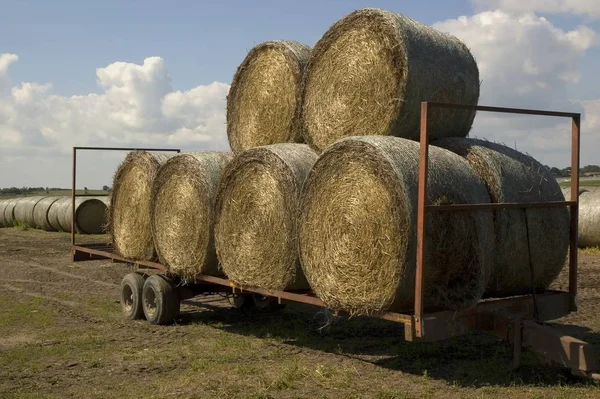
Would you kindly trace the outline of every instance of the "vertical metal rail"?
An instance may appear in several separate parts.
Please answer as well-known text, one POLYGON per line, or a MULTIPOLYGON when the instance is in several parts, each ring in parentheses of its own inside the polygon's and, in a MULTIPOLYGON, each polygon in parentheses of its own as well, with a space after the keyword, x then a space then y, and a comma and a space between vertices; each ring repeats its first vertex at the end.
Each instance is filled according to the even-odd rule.
POLYGON ((414 317, 415 335, 421 338, 424 334, 423 328, 424 300, 423 289, 424 285, 425 249, 425 234, 426 212, 425 207, 427 191, 428 161, 428 128, 427 124, 428 114, 428 104, 425 102, 421 104, 420 148, 419 169, 418 198, 417 207, 417 256, 415 286, 415 300, 414 317))
POLYGON ((80 150, 103 151, 137 151, 135 150, 153 152, 173 152, 180 153, 181 149, 163 148, 146 148, 124 147, 91 147, 77 146, 73 147, 72 170, 72 181, 71 204, 71 245, 74 247, 76 243, 75 238, 75 220, 76 212, 75 208, 76 190, 76 181, 77 159, 77 151, 80 150))
POLYGON ((572 117, 572 140, 571 163, 571 200, 576 203, 570 206, 570 228, 569 273, 569 292, 571 301, 570 306, 572 311, 577 311, 577 286, 578 272, 577 268, 578 258, 578 215, 579 193, 579 174, 580 152, 580 115, 572 117))
POLYGON ((73 146, 73 158, 72 181, 72 187, 71 200, 72 204, 71 215, 71 245, 75 245, 75 208, 76 186, 76 165, 77 161, 76 158, 77 152, 77 148, 73 146))

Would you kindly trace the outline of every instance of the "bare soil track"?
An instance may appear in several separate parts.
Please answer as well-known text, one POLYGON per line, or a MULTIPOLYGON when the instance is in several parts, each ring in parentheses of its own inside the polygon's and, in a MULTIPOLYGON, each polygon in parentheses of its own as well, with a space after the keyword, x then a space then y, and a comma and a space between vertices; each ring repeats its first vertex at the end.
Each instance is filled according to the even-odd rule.
MULTIPOLYGON (((525 351, 523 366, 518 370, 511 369, 512 349, 491 337, 475 335, 433 344, 406 343, 401 339, 403 326, 374 319, 335 320, 327 333, 316 332, 316 308, 292 305, 278 312, 241 311, 233 309, 220 296, 205 296, 186 301, 177 325, 160 327, 141 321, 129 322, 122 318, 118 301, 120 280, 129 271, 126 266, 107 261, 71 262, 69 258, 69 239, 67 234, 0 228, 0 398, 112 398, 116 397, 243 398, 406 398, 414 397, 475 398, 487 397, 550 398, 600 397, 600 388, 594 383, 574 377, 559 368, 542 365, 534 354, 525 351)), ((582 254, 580 258, 580 309, 578 313, 557 321, 556 325, 570 334, 594 344, 600 356, 600 255, 582 254)), ((555 287, 566 288, 566 276, 561 276, 555 287)))

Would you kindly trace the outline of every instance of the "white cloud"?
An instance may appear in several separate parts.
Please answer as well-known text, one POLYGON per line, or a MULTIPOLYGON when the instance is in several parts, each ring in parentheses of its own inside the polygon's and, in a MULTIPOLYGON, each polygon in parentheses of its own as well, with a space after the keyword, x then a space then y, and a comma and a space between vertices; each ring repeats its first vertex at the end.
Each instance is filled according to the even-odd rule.
MULTIPOLYGON (((76 145, 111 146, 180 147, 184 149, 210 149, 229 150, 225 128, 225 103, 229 85, 219 82, 198 86, 186 91, 173 91, 170 77, 161 57, 148 57, 140 64, 117 62, 96 70, 97 83, 102 90, 102 94, 89 94, 66 97, 51 94, 52 85, 27 82, 12 86, 8 72, 9 66, 19 59, 16 55, 4 54, 0 56, 0 89, 4 87, 4 91, 0 92, 0 162, 0 186, 17 185, 44 186, 67 185, 70 176, 69 163, 71 147, 76 145), (35 167, 43 164, 44 168, 35 167)), ((114 171, 115 163, 95 172, 102 185, 109 183, 108 178, 114 171)), ((106 156, 116 161, 115 156, 106 156)))
POLYGON ((562 13, 586 16, 593 18, 600 18, 600 2, 597 0, 471 0, 477 9, 500 9, 513 12, 527 12, 531 11, 536 12, 556 14, 562 13))
MULTIPOLYGON (((473 53, 478 63, 482 82, 480 104, 524 108, 546 109, 575 112, 586 112, 582 130, 592 129, 593 121, 600 117, 600 107, 595 108, 574 100, 571 88, 580 78, 579 65, 586 50, 598 44, 598 34, 587 26, 580 26, 570 32, 559 29, 546 19, 530 13, 513 14, 498 10, 483 12, 475 15, 441 22, 433 26, 438 29, 453 34, 466 43, 473 53)), ((530 153, 542 162, 549 164, 566 165, 569 158, 569 142, 570 123, 556 118, 534 117, 514 117, 494 114, 478 113, 472 135, 502 142, 530 153)), ((582 146, 582 162, 600 163, 599 156, 586 146, 582 146)), ((592 134, 584 138, 596 140, 592 134)), ((583 140, 584 145, 593 142, 583 140)))

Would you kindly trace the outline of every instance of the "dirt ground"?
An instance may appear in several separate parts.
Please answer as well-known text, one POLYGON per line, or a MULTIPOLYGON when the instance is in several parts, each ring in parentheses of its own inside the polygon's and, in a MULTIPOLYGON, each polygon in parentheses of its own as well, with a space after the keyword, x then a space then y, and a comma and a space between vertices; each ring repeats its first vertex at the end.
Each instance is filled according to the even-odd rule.
MULTIPOLYGON (((120 316, 119 283, 128 270, 126 266, 105 261, 70 262, 68 234, 0 228, 0 398, 146 398, 374 398, 383 399, 421 397, 468 398, 496 397, 523 398, 599 398, 600 389, 596 383, 574 377, 560 368, 542 365, 533 353, 525 352, 523 366, 517 370, 511 368, 512 350, 507 345, 490 337, 475 335, 433 344, 406 343, 401 339, 403 326, 374 319, 337 320, 327 333, 318 333, 315 317, 319 309, 293 305, 276 312, 244 312, 233 309, 219 296, 198 297, 184 303, 180 319, 173 326, 154 326, 142 321, 126 321, 120 316)), ((595 345, 596 352, 600 353, 600 255, 587 253, 580 256, 580 311, 556 322, 558 327, 595 345)), ((555 285, 561 289, 567 286, 563 275, 555 285)))

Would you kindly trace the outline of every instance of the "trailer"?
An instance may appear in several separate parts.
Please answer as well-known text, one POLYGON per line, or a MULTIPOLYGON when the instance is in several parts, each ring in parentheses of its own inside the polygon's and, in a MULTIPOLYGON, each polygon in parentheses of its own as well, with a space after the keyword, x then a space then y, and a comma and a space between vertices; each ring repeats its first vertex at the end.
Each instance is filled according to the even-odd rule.
MULTIPOLYGON (((600 380, 600 376, 592 345, 562 333, 545 323, 565 316, 577 310, 577 288, 578 266, 577 258, 580 137, 580 113, 575 113, 429 102, 422 102, 421 107, 420 148, 417 216, 417 249, 414 308, 403 312, 383 312, 370 316, 404 324, 404 340, 425 342, 438 341, 476 332, 490 334, 506 341, 513 346, 515 368, 520 365, 522 348, 528 348, 536 352, 545 360, 564 366, 576 375, 600 380), (531 294, 504 298, 485 298, 469 309, 458 311, 424 309, 424 261, 426 252, 425 239, 426 219, 429 212, 439 212, 514 209, 549 208, 566 206, 570 211, 568 291, 536 292, 533 288, 531 294), (429 137, 427 121, 430 109, 458 109, 474 112, 487 112, 568 118, 572 120, 571 163, 571 198, 567 201, 532 203, 512 203, 433 205, 426 204, 429 137)), ((87 244, 76 244, 75 230, 71 229, 72 262, 107 259, 132 265, 137 271, 126 275, 121 284, 121 303, 124 316, 130 319, 145 318, 153 324, 169 324, 179 315, 181 301, 202 294, 218 293, 227 295, 235 307, 252 307, 265 308, 287 302, 301 303, 326 308, 325 304, 309 290, 295 290, 277 291, 237 285, 224 277, 198 275, 192 279, 184 280, 169 273, 168 268, 160 263, 127 259, 119 255, 109 243, 87 244), (142 271, 150 268, 159 272, 150 276, 142 271)), ((72 199, 74 204, 76 188, 77 152, 84 150, 130 151, 135 150, 181 152, 177 149, 164 149, 93 147, 73 147, 72 199)), ((535 277, 532 270, 532 287, 535 277)))

